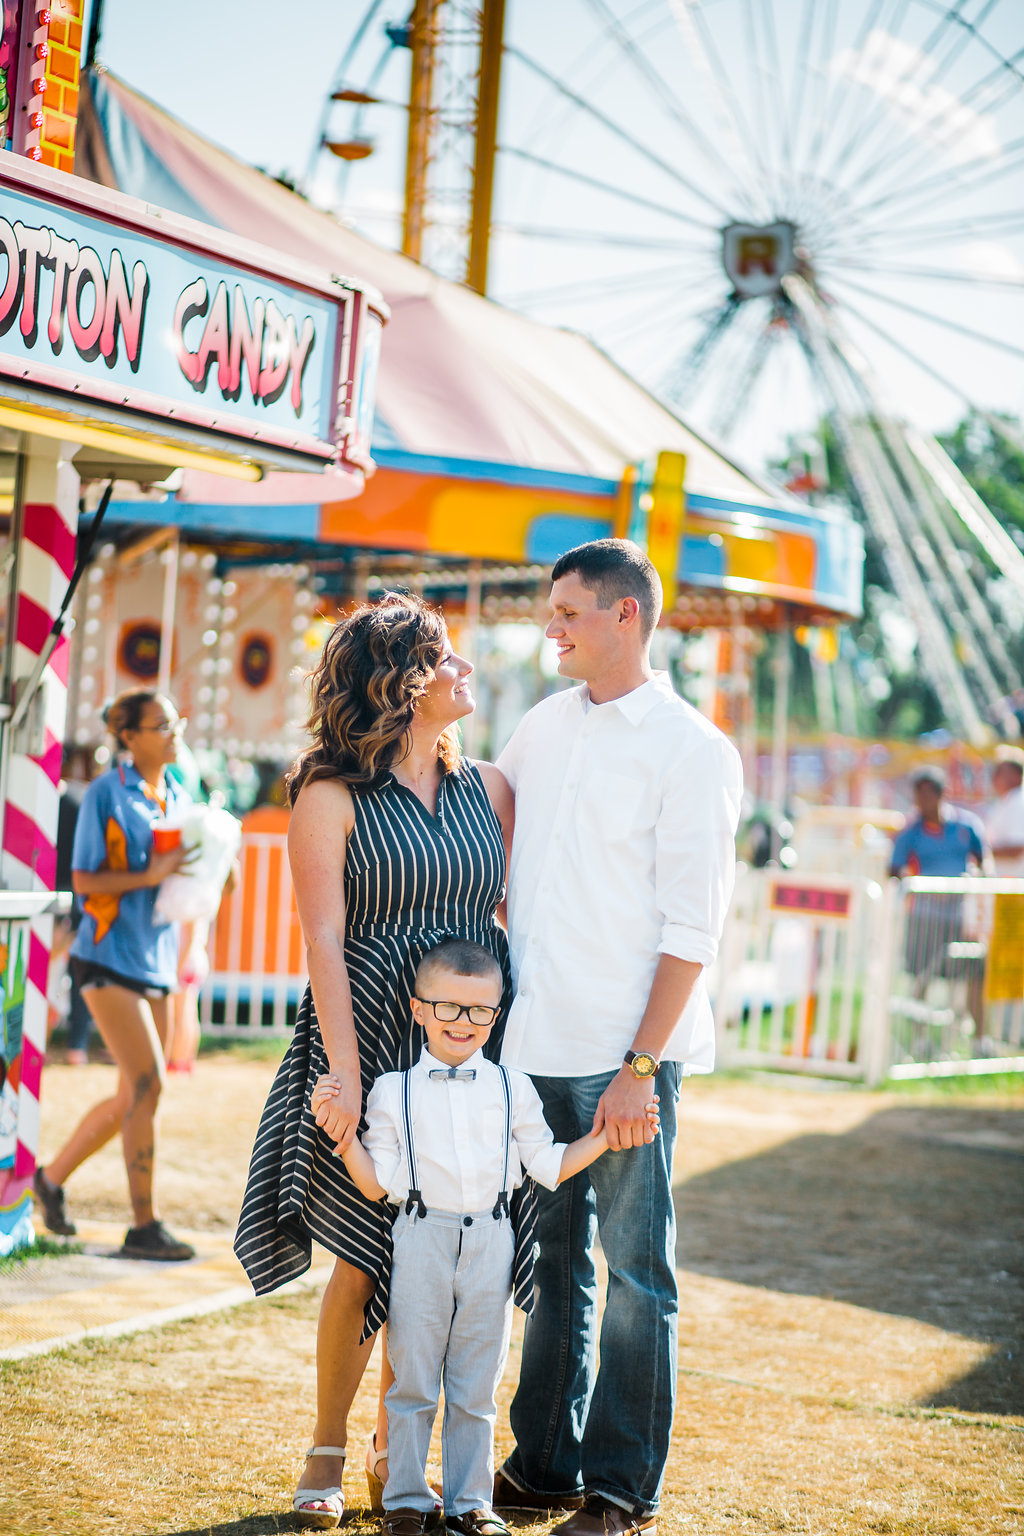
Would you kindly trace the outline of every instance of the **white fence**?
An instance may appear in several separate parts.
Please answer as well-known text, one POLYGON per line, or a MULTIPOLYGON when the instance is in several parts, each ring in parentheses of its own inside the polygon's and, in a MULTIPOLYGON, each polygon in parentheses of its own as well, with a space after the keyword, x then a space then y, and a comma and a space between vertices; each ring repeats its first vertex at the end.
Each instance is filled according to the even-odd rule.
POLYGON ((862 877, 845 878, 742 868, 715 975, 715 1005, 722 1065, 754 1066, 877 1082, 887 1077, 1024 1068, 1024 881, 970 877, 956 880, 912 879, 884 884, 862 877))
MULTIPOLYGON (((741 869, 713 980, 721 1065, 760 1067, 876 1083, 894 1077, 1003 1069, 1024 1070, 1024 879, 911 879, 882 883, 863 876, 802 875, 778 869, 741 869)), ((210 940, 211 972, 200 998, 201 1025, 208 1036, 238 1038, 288 1037, 305 984, 305 953, 292 888, 284 833, 256 832, 244 836, 239 887, 225 902, 210 940)))

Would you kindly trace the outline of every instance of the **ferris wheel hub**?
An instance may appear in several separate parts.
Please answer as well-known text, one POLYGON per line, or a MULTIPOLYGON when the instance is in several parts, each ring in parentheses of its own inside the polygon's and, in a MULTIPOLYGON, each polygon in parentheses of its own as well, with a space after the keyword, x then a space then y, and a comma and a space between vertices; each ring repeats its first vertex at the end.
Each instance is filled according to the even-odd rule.
POLYGON ((722 262, 736 298, 741 300, 769 296, 781 296, 783 279, 788 275, 806 270, 806 262, 799 249, 797 226, 789 219, 763 225, 732 223, 722 228, 722 262))

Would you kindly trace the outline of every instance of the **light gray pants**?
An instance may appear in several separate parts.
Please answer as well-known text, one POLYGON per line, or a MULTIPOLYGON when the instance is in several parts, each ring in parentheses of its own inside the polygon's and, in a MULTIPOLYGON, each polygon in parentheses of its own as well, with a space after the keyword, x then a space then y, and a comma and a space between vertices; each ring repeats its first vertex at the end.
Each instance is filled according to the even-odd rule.
POLYGON ((459 1515, 491 1504, 494 1467, 495 1394, 504 1368, 510 1338, 514 1236, 508 1217, 495 1221, 490 1211, 465 1215, 430 1211, 424 1219, 401 1210, 395 1220, 387 1342, 395 1380, 387 1395, 389 1475, 384 1494, 384 1509, 411 1508, 426 1512, 434 1509, 434 1495, 426 1480, 425 1467, 442 1384, 446 1395, 441 1437, 445 1512, 459 1515))

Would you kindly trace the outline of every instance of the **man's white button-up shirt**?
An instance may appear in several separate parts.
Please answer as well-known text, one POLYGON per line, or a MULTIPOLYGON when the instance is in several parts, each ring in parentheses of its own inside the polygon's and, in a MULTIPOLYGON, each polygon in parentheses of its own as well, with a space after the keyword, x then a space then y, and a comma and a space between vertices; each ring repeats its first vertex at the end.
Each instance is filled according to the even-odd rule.
MULTIPOLYGON (((633 1041, 661 953, 707 966, 714 960, 734 882, 736 830, 742 793, 742 769, 737 751, 721 732, 675 693, 662 673, 609 704, 594 705, 586 685, 548 697, 525 716, 497 762, 516 794, 516 819, 509 874, 509 937, 516 994, 505 1029, 502 1061, 537 1076, 584 1076, 617 1070, 633 1041)), ((711 1071, 714 1061, 714 1025, 703 972, 661 1058, 683 1063, 689 1071, 711 1071)))
MULTIPOLYGON (((461 1065, 477 1074, 473 1080, 431 1080, 429 1071, 445 1069, 424 1045, 419 1062, 412 1068, 411 1093, 413 1140, 420 1191, 427 1209, 458 1214, 490 1211, 502 1189, 505 1151, 505 1101, 498 1068, 477 1051, 461 1065)), ((565 1144, 555 1143, 535 1087, 522 1072, 509 1071, 512 1106, 512 1142, 509 1161, 509 1192, 522 1183, 524 1171, 550 1190, 557 1187, 565 1144)), ((390 1202, 401 1204, 409 1194, 409 1174, 402 1120, 402 1073, 388 1072, 375 1080, 366 1109, 367 1130, 361 1139, 390 1202)))

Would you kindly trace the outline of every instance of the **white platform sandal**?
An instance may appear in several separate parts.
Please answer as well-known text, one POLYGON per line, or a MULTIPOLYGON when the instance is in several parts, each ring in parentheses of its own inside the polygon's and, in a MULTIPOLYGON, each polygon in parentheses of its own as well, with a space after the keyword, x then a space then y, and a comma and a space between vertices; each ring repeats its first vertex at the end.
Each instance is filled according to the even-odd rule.
POLYGON ((375 1432, 371 1437, 367 1450, 366 1463, 366 1472, 371 1511, 376 1514, 382 1514, 384 1509, 383 1502, 384 1487, 387 1480, 387 1448, 378 1452, 375 1432))
MULTIPOLYGON (((344 1513, 344 1500, 341 1485, 336 1485, 326 1488, 299 1488, 293 1496, 293 1510, 298 1518, 299 1527, 306 1529, 334 1529, 339 1525, 344 1513)), ((345 1448, 334 1446, 314 1446, 306 1452, 306 1459, 322 1455, 340 1457, 343 1464, 345 1459, 345 1448)))

